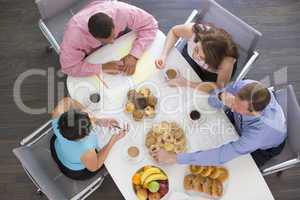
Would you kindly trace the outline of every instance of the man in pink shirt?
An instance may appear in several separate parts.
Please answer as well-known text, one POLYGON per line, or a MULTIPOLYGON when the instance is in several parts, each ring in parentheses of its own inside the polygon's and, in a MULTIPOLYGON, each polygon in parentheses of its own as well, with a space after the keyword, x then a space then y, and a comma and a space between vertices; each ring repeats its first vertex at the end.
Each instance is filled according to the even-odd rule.
POLYGON ((149 47, 155 37, 158 27, 157 22, 153 16, 141 9, 125 3, 116 1, 94 1, 82 10, 72 17, 66 27, 62 44, 61 43, 60 61, 63 72, 69 75, 77 77, 89 76, 97 74, 101 71, 109 73, 119 73, 123 72, 128 75, 132 75, 135 71, 137 61, 141 56, 147 47, 149 47), (120 66, 120 62, 111 62, 104 64, 92 64, 85 61, 85 57, 94 51, 102 45, 106 44, 113 43, 115 38, 127 28, 137 32, 137 37, 129 54, 122 59, 123 63, 120 66))

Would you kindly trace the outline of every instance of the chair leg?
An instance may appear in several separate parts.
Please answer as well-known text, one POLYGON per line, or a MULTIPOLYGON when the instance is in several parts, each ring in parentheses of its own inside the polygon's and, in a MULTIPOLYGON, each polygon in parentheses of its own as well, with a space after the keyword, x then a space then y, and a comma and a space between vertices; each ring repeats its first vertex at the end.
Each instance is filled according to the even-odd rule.
POLYGON ((46 47, 46 53, 52 53, 54 49, 53 46, 50 45, 46 47))
POLYGON ((282 177, 281 176, 283 172, 284 171, 280 171, 276 173, 277 178, 278 177, 282 177))
POLYGON ((39 187, 36 192, 37 195, 42 196, 43 194, 43 193, 39 187))

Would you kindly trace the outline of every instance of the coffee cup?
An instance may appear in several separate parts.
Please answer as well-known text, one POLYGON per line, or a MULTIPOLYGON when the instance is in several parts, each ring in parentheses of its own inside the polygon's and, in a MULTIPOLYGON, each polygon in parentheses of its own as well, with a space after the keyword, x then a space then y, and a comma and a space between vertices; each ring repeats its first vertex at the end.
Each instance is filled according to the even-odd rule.
POLYGON ((176 78, 178 75, 178 71, 176 69, 172 68, 168 69, 166 69, 165 72, 165 76, 167 80, 171 80, 176 78))

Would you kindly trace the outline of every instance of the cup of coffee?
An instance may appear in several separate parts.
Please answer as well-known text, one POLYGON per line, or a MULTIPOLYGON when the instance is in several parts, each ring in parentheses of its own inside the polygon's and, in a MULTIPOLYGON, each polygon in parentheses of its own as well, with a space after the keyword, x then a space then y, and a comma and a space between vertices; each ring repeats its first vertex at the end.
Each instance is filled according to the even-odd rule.
POLYGON ((134 159, 138 158, 138 157, 140 153, 140 151, 138 147, 136 146, 130 146, 127 150, 128 157, 132 159, 134 159))
POLYGON ((171 68, 166 70, 165 71, 165 75, 167 79, 168 80, 175 79, 178 75, 178 71, 175 69, 171 68))
POLYGON ((89 98, 92 103, 99 103, 101 98, 101 97, 99 93, 95 93, 91 94, 89 98))
POLYGON ((191 120, 193 121, 197 121, 201 119, 201 113, 197 110, 192 110, 189 115, 191 120))

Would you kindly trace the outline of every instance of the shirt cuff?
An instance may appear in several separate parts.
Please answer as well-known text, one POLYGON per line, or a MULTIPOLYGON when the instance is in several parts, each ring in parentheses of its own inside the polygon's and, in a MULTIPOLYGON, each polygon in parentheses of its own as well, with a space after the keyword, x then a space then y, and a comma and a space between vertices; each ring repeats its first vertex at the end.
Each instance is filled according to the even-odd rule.
POLYGON ((142 56, 144 52, 143 52, 142 48, 139 47, 139 46, 135 46, 131 49, 130 54, 131 55, 137 58, 138 59, 142 56))
POLYGON ((211 105, 213 107, 218 108, 222 108, 224 107, 224 103, 223 102, 219 97, 220 93, 224 92, 225 91, 224 87, 223 89, 216 88, 218 89, 215 89, 211 92, 209 97, 208 100, 209 105, 211 105))

